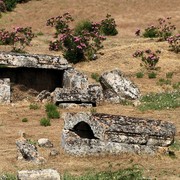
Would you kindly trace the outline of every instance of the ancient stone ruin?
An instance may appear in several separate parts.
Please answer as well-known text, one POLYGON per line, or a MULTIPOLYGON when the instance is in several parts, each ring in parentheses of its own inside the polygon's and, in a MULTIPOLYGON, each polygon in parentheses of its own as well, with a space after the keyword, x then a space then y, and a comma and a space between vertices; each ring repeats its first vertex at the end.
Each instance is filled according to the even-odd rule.
POLYGON ((118 70, 117 69, 112 71, 106 72, 100 77, 100 84, 89 84, 87 76, 76 70, 63 58, 58 56, 42 55, 36 55, 0 52, 0 103, 9 103, 11 100, 11 92, 12 86, 17 85, 21 85, 27 89, 34 89, 37 93, 37 100, 42 101, 45 99, 51 101, 57 105, 61 105, 64 107, 72 107, 72 105, 77 104, 84 107, 90 107, 95 106, 99 104, 103 101, 107 101, 111 103, 118 103, 122 100, 128 99, 133 100, 140 98, 140 92, 134 83, 133 83, 118 70))
POLYGON ((146 119, 129 117, 117 115, 101 114, 95 114, 87 113, 81 112, 83 113, 67 113, 64 119, 64 128, 62 134, 62 146, 66 152, 75 155, 81 155, 100 154, 105 153, 117 154, 123 152, 143 153, 154 154, 155 152, 163 150, 164 152, 168 152, 168 146, 172 144, 174 140, 175 132, 175 127, 172 123, 166 122, 159 120, 146 119))
POLYGON ((102 100, 102 89, 100 85, 94 84, 89 84, 87 76, 79 72, 72 67, 65 59, 58 56, 40 55, 21 54, 15 53, 9 53, 1 52, 0 55, 0 103, 9 103, 11 98, 10 87, 16 84, 24 86, 29 89, 33 89, 40 93, 36 99, 41 101, 45 98, 48 98, 58 105, 62 103, 66 106, 73 103, 78 104, 89 105, 94 106, 102 100))

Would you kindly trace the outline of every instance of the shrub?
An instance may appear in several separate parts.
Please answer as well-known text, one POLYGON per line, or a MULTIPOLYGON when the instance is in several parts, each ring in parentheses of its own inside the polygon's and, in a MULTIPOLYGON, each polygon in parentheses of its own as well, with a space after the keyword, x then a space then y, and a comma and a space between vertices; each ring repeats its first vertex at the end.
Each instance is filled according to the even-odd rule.
POLYGON ((158 28, 153 25, 149 26, 145 29, 145 30, 143 34, 143 37, 148 38, 154 38, 158 37, 158 28))
POLYGON ((68 32, 70 31, 69 24, 69 23, 73 21, 73 20, 72 16, 68 13, 65 13, 61 16, 53 17, 47 20, 47 21, 46 25, 48 26, 55 27, 56 31, 55 36, 57 38, 59 34, 63 34, 68 32))
POLYGON ((42 118, 40 121, 40 125, 43 126, 47 127, 45 126, 51 126, 51 124, 50 119, 46 118, 42 118))
POLYGON ((57 110, 55 111, 51 111, 47 112, 47 117, 51 119, 58 119, 60 116, 59 112, 57 110))
POLYGON ((4 30, 5 29, 0 30, 0 41, 1 41, 3 45, 12 45, 12 51, 15 52, 25 52, 23 51, 25 47, 26 46, 30 45, 30 43, 35 36, 33 32, 32 31, 31 27, 16 27, 18 28, 13 28, 15 29, 11 32, 4 30))
POLYGON ((0 0, 0 12, 5 12, 6 10, 6 6, 4 2, 5 1, 0 0))
POLYGON ((102 33, 108 35, 113 35, 117 34, 116 29, 115 30, 116 25, 114 19, 109 15, 108 14, 106 18, 104 21, 103 19, 101 23, 94 23, 87 20, 85 21, 80 22, 75 28, 76 29, 70 29, 69 23, 73 20, 72 16, 68 13, 66 13, 61 16, 51 18, 47 20, 47 26, 55 27, 56 31, 55 36, 53 37, 58 38, 53 41, 51 41, 49 46, 49 50, 57 51, 61 50, 63 52, 63 56, 70 62, 72 63, 76 63, 80 61, 88 59, 89 60, 93 60, 97 58, 96 54, 99 49, 103 48, 102 43, 106 38, 100 34, 102 33))
POLYGON ((136 72, 136 77, 139 78, 143 78, 144 75, 143 72, 138 72, 137 74, 136 72))
POLYGON ((22 122, 28 122, 28 119, 26 118, 24 118, 23 117, 22 122))
POLYGON ((176 52, 174 53, 179 53, 180 51, 180 34, 178 34, 173 36, 172 36, 167 39, 167 40, 169 44, 170 50, 176 52))
POLYGON ((81 35, 83 31, 90 32, 92 32, 93 28, 92 26, 92 22, 91 22, 88 20, 84 20, 80 22, 75 26, 74 33, 76 35, 81 35))
POLYGON ((116 24, 114 18, 112 18, 110 14, 107 14, 106 17, 107 18, 101 21, 101 26, 100 30, 102 34, 109 36, 114 36, 118 34, 118 32, 116 28, 117 25, 116 24))
MULTIPOLYGON (((172 24, 170 20, 171 20, 171 17, 166 17, 168 18, 159 18, 158 20, 158 24, 156 25, 151 25, 146 28, 145 29, 142 35, 144 36, 142 37, 149 38, 158 38, 159 41, 163 41, 167 40, 167 38, 171 36, 173 32, 176 28, 176 26, 172 24)), ((135 33, 138 37, 140 34, 140 29, 137 29, 135 33)))
POLYGON ((11 11, 16 7, 17 1, 18 0, 4 0, 4 1, 7 11, 11 11))
POLYGON ((47 117, 51 119, 55 119, 60 117, 60 115, 58 111, 56 106, 53 104, 46 104, 45 108, 47 113, 47 117))
POLYGON ((151 79, 156 78, 157 74, 155 72, 151 72, 149 73, 148 74, 148 78, 151 79))
POLYGON ((133 57, 137 58, 140 57, 142 62, 141 64, 140 62, 140 65, 145 67, 147 69, 151 70, 155 69, 155 67, 159 60, 159 56, 156 54, 158 54, 162 53, 158 50, 154 52, 149 49, 144 51, 138 50, 133 54, 133 57))

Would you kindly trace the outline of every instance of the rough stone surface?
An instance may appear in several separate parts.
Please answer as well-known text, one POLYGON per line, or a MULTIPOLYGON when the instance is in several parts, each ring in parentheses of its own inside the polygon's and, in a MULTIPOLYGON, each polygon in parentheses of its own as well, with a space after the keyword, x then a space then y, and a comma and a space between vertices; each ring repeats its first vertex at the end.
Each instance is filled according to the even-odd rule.
POLYGON ((10 103, 10 79, 8 78, 4 78, 6 79, 0 79, 0 104, 5 104, 10 103))
POLYGON ((69 103, 89 103, 96 104, 101 102, 103 97, 102 93, 102 89, 101 86, 94 84, 96 85, 89 85, 87 91, 88 92, 82 91, 80 90, 82 89, 72 89, 58 88, 57 87, 53 93, 53 102, 57 104, 58 103, 64 103, 62 102, 69 103))
POLYGON ((103 88, 104 98, 108 101, 116 103, 118 103, 122 100, 128 99, 133 100, 138 99, 140 96, 140 92, 136 85, 123 75, 123 73, 116 69, 108 72, 106 72, 100 76, 100 82, 103 88))
POLYGON ((159 149, 163 148, 168 150, 168 146, 174 141, 175 131, 175 127, 172 123, 156 120, 137 118, 123 116, 117 115, 101 114, 79 113, 67 113, 64 119, 64 127, 62 135, 62 145, 66 152, 77 155, 91 154, 106 153, 111 153, 116 154, 122 152, 146 153, 153 154, 159 149))
POLYGON ((88 84, 89 85, 87 76, 78 71, 73 68, 68 68, 70 69, 65 70, 63 78, 63 88, 68 89, 81 89, 79 90, 84 91, 86 92, 88 88, 88 84))
POLYGON ((40 164, 45 162, 44 158, 42 157, 40 157, 39 152, 38 154, 37 147, 34 145, 29 143, 26 139, 22 138, 21 138, 17 140, 16 143, 18 151, 19 156, 18 157, 19 160, 23 160, 22 159, 29 161, 32 161, 36 163, 40 163, 40 164))
POLYGON ((67 61, 67 60, 63 58, 58 56, 42 55, 38 55, 36 54, 32 55, 28 54, 12 53, 0 52, 0 64, 2 65, 20 67, 26 67, 37 68, 52 69, 56 69, 61 70, 68 69, 70 66, 67 61))
POLYGON ((93 107, 92 104, 84 103, 79 104, 73 103, 62 103, 58 105, 60 106, 58 107, 66 109, 75 108, 81 108, 88 107, 86 108, 93 107))
POLYGON ((42 91, 37 95, 36 100, 39 101, 45 101, 43 100, 51 101, 51 93, 49 92, 50 91, 44 90, 42 91))
POLYGON ((52 148, 53 146, 53 145, 49 139, 46 138, 42 138, 38 140, 38 145, 41 147, 52 148))
POLYGON ((53 148, 50 152, 50 156, 55 156, 59 155, 60 152, 58 150, 54 149, 53 148))
POLYGON ((61 179, 59 174, 56 170, 50 169, 45 169, 43 170, 29 170, 31 171, 26 170, 18 171, 18 175, 17 175, 19 180, 59 180, 61 179))

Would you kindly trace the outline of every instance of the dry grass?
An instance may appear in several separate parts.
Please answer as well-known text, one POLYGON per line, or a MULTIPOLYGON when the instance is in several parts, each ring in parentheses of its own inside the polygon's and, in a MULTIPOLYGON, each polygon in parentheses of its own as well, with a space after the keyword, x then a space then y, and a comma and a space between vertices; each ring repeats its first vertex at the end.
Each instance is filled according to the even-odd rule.
MULTIPOLYGON (((178 0, 153 0, 149 1, 145 0, 135 0, 131 1, 123 0, 101 1, 93 0, 89 1, 85 0, 65 0, 33 0, 28 3, 20 5, 11 13, 4 14, 0 21, 0 27, 10 29, 15 26, 32 26, 35 33, 42 32, 45 34, 33 39, 32 46, 27 48, 28 53, 51 54, 57 55, 61 54, 48 51, 48 41, 52 39, 53 30, 45 25, 48 18, 61 14, 68 11, 72 14, 77 21, 82 19, 99 20, 103 19, 107 13, 112 14, 116 21, 118 26, 119 34, 115 37, 109 37, 104 44, 105 48, 101 51, 105 54, 99 57, 96 61, 86 62, 82 62, 74 66, 89 76, 91 82, 94 81, 90 78, 92 73, 97 73, 101 74, 105 71, 118 68, 137 84, 143 94, 150 92, 160 92, 173 89, 169 86, 158 86, 157 82, 159 78, 165 78, 166 72, 174 72, 172 83, 178 82, 180 75, 180 55, 169 51, 167 42, 156 42, 153 40, 138 38, 134 37, 134 32, 137 27, 143 28, 157 20, 160 17, 173 16, 173 23, 177 25, 177 29, 180 29, 180 8, 178 0), (134 74, 143 69, 139 66, 140 60, 132 58, 132 54, 138 49, 148 49, 146 48, 159 49, 162 51, 158 65, 161 69, 157 71, 157 78, 152 80, 146 76, 142 79, 137 79, 134 74)), ((52 120, 52 126, 48 127, 42 127, 39 123, 40 119, 45 116, 44 105, 38 110, 29 110, 29 102, 22 101, 8 106, 0 106, 0 155, 0 172, 15 172, 21 169, 35 169, 49 167, 57 169, 61 173, 68 171, 74 174, 80 174, 90 169, 95 169, 98 171, 108 169, 110 162, 114 170, 131 166, 133 164, 140 164, 145 170, 145 174, 160 179, 178 179, 180 175, 179 162, 180 152, 177 152, 177 159, 172 159, 167 156, 158 155, 154 156, 126 154, 122 154, 118 156, 88 157, 79 158, 70 156, 64 153, 60 146, 60 136, 63 123, 62 119, 52 120), (16 150, 15 141, 19 136, 19 131, 25 131, 28 137, 34 140, 38 140, 38 138, 47 137, 53 142, 56 148, 60 150, 60 155, 55 158, 49 157, 49 150, 39 149, 41 155, 47 159, 47 163, 41 166, 25 162, 20 162, 16 160, 16 150), (25 123, 21 122, 22 118, 28 118, 29 122, 25 123)), ((180 140, 180 125, 179 120, 180 112, 180 108, 171 110, 139 112, 135 107, 128 106, 105 104, 97 107, 97 111, 101 112, 139 117, 158 119, 170 121, 176 124, 177 130, 177 134, 176 138, 180 140)), ((9 51, 11 47, 0 46, 1 50, 9 51)), ((75 111, 83 111, 84 109, 78 109, 75 111)))

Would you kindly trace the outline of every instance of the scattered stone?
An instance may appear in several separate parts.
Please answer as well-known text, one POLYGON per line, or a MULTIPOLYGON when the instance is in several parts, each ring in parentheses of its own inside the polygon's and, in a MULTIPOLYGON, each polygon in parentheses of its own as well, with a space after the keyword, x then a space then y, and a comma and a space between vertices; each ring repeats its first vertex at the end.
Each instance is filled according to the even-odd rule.
POLYGON ((52 149, 50 152, 50 156, 55 156, 59 155, 59 151, 55 149, 52 149))
POLYGON ((42 91, 37 95, 36 100, 38 101, 42 101, 46 100, 47 101, 51 101, 51 93, 49 91, 45 90, 42 91))
POLYGON ((135 100, 133 103, 133 106, 137 107, 137 106, 141 105, 141 102, 139 100, 135 100))
POLYGON ((38 140, 38 145, 41 147, 52 148, 53 146, 54 145, 50 142, 52 141, 48 141, 50 140, 46 138, 42 138, 38 140))
POLYGON ((26 170, 18 171, 18 175, 17 176, 19 180, 59 180, 61 179, 59 174, 56 170, 50 169, 45 169, 43 170, 29 170, 31 171, 26 170))
POLYGON ((86 92, 88 88, 88 84, 89 85, 87 76, 78 71, 73 68, 68 68, 70 69, 65 70, 63 78, 63 88, 68 89, 78 89, 83 92, 86 92))
POLYGON ((95 104, 100 103, 102 100, 103 95, 102 94, 102 89, 100 85, 96 85, 96 84, 94 85, 89 85, 89 86, 86 92, 79 89, 72 89, 58 88, 57 87, 53 93, 53 101, 55 104, 66 103, 74 103, 78 104, 85 103, 91 104, 89 103, 95 104))
POLYGON ((45 160, 42 156, 41 158, 38 152, 37 149, 37 148, 34 144, 30 144, 27 139, 20 137, 22 138, 19 138, 16 142, 17 147, 18 151, 18 160, 22 160, 23 159, 29 161, 34 161, 32 162, 40 163, 40 164, 45 162, 45 160))
POLYGON ((128 99, 130 100, 134 100, 139 98, 140 96, 140 92, 136 85, 123 75, 124 74, 117 69, 115 70, 114 70, 106 72, 100 76, 100 79, 99 79, 102 86, 105 100, 111 102, 118 103, 122 100, 128 99))
POLYGON ((5 79, 0 79, 0 104, 3 103, 1 104, 6 104, 10 103, 10 79, 8 78, 3 78, 5 79))
POLYGON ((145 119, 139 118, 129 117, 118 115, 101 114, 81 113, 67 113, 64 119, 64 127, 62 135, 62 146, 65 150, 68 153, 76 155, 94 154, 105 153, 110 153, 117 154, 122 152, 145 153, 154 154, 160 148, 166 149, 166 153, 168 150, 168 146, 172 144, 174 140, 175 132, 175 126, 171 123, 158 120, 145 119))

